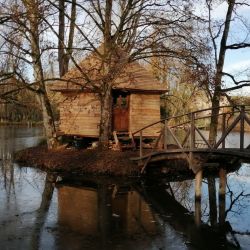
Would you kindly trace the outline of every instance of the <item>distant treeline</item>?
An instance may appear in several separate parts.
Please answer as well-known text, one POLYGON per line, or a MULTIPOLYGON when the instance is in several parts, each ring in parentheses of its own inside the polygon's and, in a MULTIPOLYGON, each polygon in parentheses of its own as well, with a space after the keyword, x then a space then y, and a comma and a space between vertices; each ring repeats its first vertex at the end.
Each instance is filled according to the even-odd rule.
POLYGON ((17 87, 17 85, 10 81, 0 86, 0 123, 17 122, 21 123, 26 122, 38 122, 42 121, 42 113, 39 106, 40 106, 35 94, 27 89, 21 89, 17 87))
POLYGON ((17 104, 9 103, 1 103, 0 106, 0 120, 2 123, 5 122, 38 122, 42 121, 42 117, 41 112, 31 101, 31 103, 24 106, 18 106, 17 104))

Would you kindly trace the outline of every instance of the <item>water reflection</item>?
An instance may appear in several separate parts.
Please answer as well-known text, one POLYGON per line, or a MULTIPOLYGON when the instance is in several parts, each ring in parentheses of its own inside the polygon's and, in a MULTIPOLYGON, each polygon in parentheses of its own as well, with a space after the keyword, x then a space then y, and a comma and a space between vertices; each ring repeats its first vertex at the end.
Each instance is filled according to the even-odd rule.
MULTIPOLYGON (((243 190, 235 191, 233 176, 240 178, 240 173, 227 174, 225 170, 221 169, 215 181, 215 191, 218 204, 214 212, 209 205, 209 194, 207 179, 203 179, 201 198, 198 203, 194 196, 195 186, 194 180, 188 180, 180 182, 168 182, 159 180, 154 185, 146 180, 140 183, 133 182, 129 185, 113 184, 102 180, 96 181, 83 179, 80 185, 66 182, 64 179, 55 185, 59 177, 53 175, 26 169, 23 173, 23 177, 17 181, 16 177, 21 175, 18 169, 14 166, 14 182, 19 188, 4 197, 9 197, 9 211, 2 204, 0 208, 1 215, 0 230, 1 249, 24 249, 143 249, 231 249, 241 247, 245 250, 250 238, 241 223, 233 221, 231 215, 237 213, 238 219, 243 215, 247 223, 246 227, 249 231, 249 220, 245 213, 249 214, 248 206, 250 196, 243 190), (33 197, 29 205, 26 200, 18 200, 25 196, 33 197), (211 213, 218 215, 211 224, 211 213), (197 208, 200 216, 197 224, 197 208), (16 201, 12 202, 15 196, 16 201)), ((0 195, 3 196, 3 188, 0 195)))
MULTIPOLYGON (((239 246, 243 249, 249 249, 250 241, 250 208, 250 165, 245 164, 237 171, 233 173, 227 173, 223 168, 214 176, 203 176, 199 199, 195 199, 195 181, 191 179, 182 181, 174 181, 173 176, 170 181, 166 179, 131 181, 127 184, 110 179, 101 180, 97 178, 93 179, 77 177, 81 181, 74 181, 73 177, 69 183, 67 178, 59 177, 30 168, 19 168, 13 161, 13 151, 34 144, 39 140, 41 133, 22 131, 5 132, 11 137, 4 137, 7 142, 0 145, 0 200, 0 235, 1 249, 54 249, 58 250, 71 249, 149 249, 235 249, 239 246)), ((0 137, 5 135, 0 129, 0 137)))
POLYGON ((42 194, 41 201, 39 208, 36 210, 35 215, 35 221, 32 234, 31 237, 31 249, 35 249, 33 250, 39 249, 42 232, 47 216, 51 203, 53 195, 55 182, 57 177, 53 174, 47 173, 46 175, 43 192, 42 194))
MULTIPOLYGON (((190 236, 188 227, 184 227, 183 232, 185 235, 189 235, 189 240, 203 249, 210 249, 207 246, 224 248, 229 247, 248 249, 250 244, 249 232, 250 226, 249 220, 247 219, 250 213, 249 209, 250 199, 250 185, 249 178, 250 170, 249 166, 243 164, 240 170, 228 174, 225 169, 221 168, 218 173, 218 176, 203 179, 202 194, 201 199, 195 199, 195 184, 193 180, 189 180, 179 183, 170 183, 171 189, 162 190, 161 197, 167 192, 167 196, 163 199, 173 199, 181 205, 183 213, 185 213, 183 209, 186 208, 189 212, 194 210, 194 216, 192 215, 194 221, 190 223, 185 215, 182 221, 186 219, 185 225, 190 224, 192 232, 195 232, 195 238, 192 234, 190 236), (179 185, 187 187, 188 195, 184 195, 179 190, 179 185), (202 231, 206 232, 205 236, 200 234, 202 231), (240 185, 239 180, 244 182, 244 185, 240 185), (208 237, 212 233, 212 238, 208 237), (210 234, 205 230, 211 231, 210 234)), ((168 205, 171 201, 167 201, 166 208, 167 213, 175 213, 175 217, 181 217, 181 214, 177 214, 177 210, 172 211, 168 211, 168 205)), ((153 200, 155 199, 156 193, 152 193, 153 200)), ((159 193, 159 189, 155 192, 159 193)))
POLYGON ((11 193, 15 194, 15 182, 14 178, 15 174, 14 172, 15 170, 14 166, 13 157, 14 152, 24 148, 29 147, 36 145, 40 141, 42 140, 43 136, 43 132, 42 128, 38 127, 31 128, 21 127, 10 126, 8 127, 0 126, 0 138, 1 142, 0 147, 0 174, 1 182, 4 183, 4 187, 7 193, 7 197, 9 198, 11 193))
MULTIPOLYGON (((148 238, 156 236, 159 233, 158 224, 149 206, 137 192, 128 187, 121 187, 116 185, 104 184, 99 183, 97 184, 87 185, 78 187, 63 185, 58 187, 58 222, 60 227, 75 233, 75 236, 80 234, 84 237, 86 241, 92 239, 92 244, 96 243, 95 249, 110 249, 111 246, 119 247, 120 244, 130 244, 129 239, 133 238, 136 244, 135 237, 139 239, 146 235, 145 242, 148 238), (92 238, 98 238, 100 242, 97 242, 92 238)), ((66 250, 72 243, 72 234, 68 237, 64 233, 63 242, 58 243, 64 245, 66 250)), ((74 249, 82 249, 83 245, 79 245, 74 249)), ((139 250, 142 246, 138 245, 139 250)))

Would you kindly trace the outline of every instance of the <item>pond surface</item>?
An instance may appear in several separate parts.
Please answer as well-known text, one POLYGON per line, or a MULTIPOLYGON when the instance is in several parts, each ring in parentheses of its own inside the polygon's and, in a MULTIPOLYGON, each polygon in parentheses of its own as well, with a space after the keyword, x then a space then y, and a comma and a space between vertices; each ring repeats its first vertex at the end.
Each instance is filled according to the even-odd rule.
POLYGON ((233 173, 228 173, 220 178, 210 178, 210 184, 214 182, 214 186, 208 185, 207 179, 203 179, 201 203, 194 202, 194 180, 173 181, 169 182, 167 179, 157 180, 120 180, 80 177, 70 177, 54 176, 32 168, 24 167, 20 168, 17 164, 13 163, 13 152, 37 144, 42 138, 42 128, 28 128, 0 127, 0 136, 1 140, 0 149, 1 156, 0 173, 0 249, 59 249, 137 249, 153 250, 160 249, 237 249, 250 249, 250 165, 243 163, 240 169, 233 173), (227 177, 227 186, 226 193, 218 195, 219 185, 227 177))

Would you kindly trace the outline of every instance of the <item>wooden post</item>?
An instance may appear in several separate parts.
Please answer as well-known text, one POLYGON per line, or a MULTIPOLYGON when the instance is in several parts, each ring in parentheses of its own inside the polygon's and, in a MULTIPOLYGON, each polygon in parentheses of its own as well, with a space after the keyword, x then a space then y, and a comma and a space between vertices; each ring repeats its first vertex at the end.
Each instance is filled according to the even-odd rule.
POLYGON ((245 112, 245 106, 241 106, 240 122, 240 150, 243 151, 244 149, 244 122, 245 118, 244 120, 245 112))
MULTIPOLYGON (((222 120, 222 135, 224 135, 226 128, 226 115, 224 112, 222 120)), ((225 137, 224 140, 222 142, 222 148, 225 149, 225 137)))
POLYGON ((167 136, 168 132, 167 125, 168 127, 168 122, 169 121, 165 120, 164 125, 164 150, 167 150, 167 136))
POLYGON ((143 142, 143 134, 141 133, 143 133, 141 129, 140 134, 140 158, 144 157, 143 156, 143 144, 142 146, 143 142))
POLYGON ((202 178, 202 169, 198 171, 195 176, 195 222, 197 226, 200 226, 201 222, 201 196, 202 178))
POLYGON ((225 213, 226 201, 225 197, 226 191, 226 185, 227 181, 226 176, 226 170, 222 168, 219 171, 219 181, 220 179, 219 188, 219 224, 222 225, 225 223, 225 213))
POLYGON ((193 151, 195 147, 195 115, 192 111, 190 119, 190 146, 189 161, 189 166, 191 169, 193 162, 193 154, 192 150, 193 151))

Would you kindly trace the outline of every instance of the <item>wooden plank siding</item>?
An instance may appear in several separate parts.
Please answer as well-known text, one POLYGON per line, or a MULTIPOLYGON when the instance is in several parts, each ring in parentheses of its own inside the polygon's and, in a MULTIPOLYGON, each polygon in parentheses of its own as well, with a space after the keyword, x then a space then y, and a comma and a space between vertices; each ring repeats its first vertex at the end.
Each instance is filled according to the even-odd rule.
POLYGON ((92 137, 98 137, 99 133, 100 113, 100 106, 99 101, 94 93, 82 93, 75 95, 67 94, 63 94, 64 100, 59 106, 60 115, 60 119, 59 130, 66 134, 77 135, 82 135, 92 137))
MULTIPOLYGON (((99 137, 100 109, 100 104, 98 99, 94 93, 86 93, 70 94, 65 93, 62 94, 64 101, 60 103, 59 107, 60 117, 59 131, 69 135, 80 135, 88 137, 99 137)), ((160 95, 151 94, 153 95, 145 94, 131 94, 130 99, 129 122, 129 131, 134 132, 144 127, 145 126, 160 120, 160 95)), ((159 135, 160 127, 160 123, 145 130, 143 135, 148 137, 155 136, 159 135)))
MULTIPOLYGON (((156 122, 160 120, 160 95, 131 94, 130 99, 130 132, 134 132, 152 123, 156 122)), ((160 128, 160 124, 151 127, 143 131, 143 135, 146 136, 155 136, 159 135, 160 128)))

